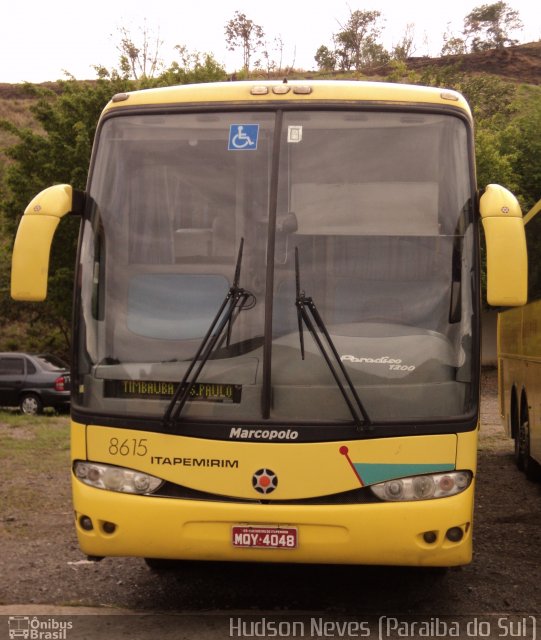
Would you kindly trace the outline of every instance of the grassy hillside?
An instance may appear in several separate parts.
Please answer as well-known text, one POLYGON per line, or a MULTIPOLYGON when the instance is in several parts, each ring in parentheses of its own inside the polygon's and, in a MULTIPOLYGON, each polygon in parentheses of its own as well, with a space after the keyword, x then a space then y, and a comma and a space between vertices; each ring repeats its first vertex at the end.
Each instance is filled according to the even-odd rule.
MULTIPOLYGON (((453 66, 468 74, 490 74, 518 84, 541 85, 541 42, 534 42, 498 50, 494 50, 463 55, 448 56, 436 58, 422 57, 411 57, 406 62, 407 70, 420 73, 430 68, 453 66)), ((35 122, 29 108, 36 100, 34 92, 25 84, 12 84, 0 83, 0 119, 5 119, 18 126, 35 126, 35 122)), ((361 78, 384 80, 393 71, 391 66, 363 70, 361 78)), ((0 130, 0 165, 2 161, 2 150, 14 141, 10 135, 0 130)), ((47 82, 39 86, 55 91, 59 91, 59 83, 47 82)), ((308 76, 315 79, 320 75, 316 72, 306 72, 298 71, 295 76, 308 76)), ((338 73, 332 77, 341 78, 338 73)))
MULTIPOLYGON (((541 42, 535 42, 516 46, 462 55, 445 56, 437 58, 419 57, 409 58, 406 63, 409 71, 421 72, 429 68, 440 68, 452 65, 460 68, 460 70, 468 74, 488 74, 500 77, 501 79, 521 84, 541 85, 541 42)), ((384 67, 365 71, 366 75, 387 75, 389 68, 384 67)))

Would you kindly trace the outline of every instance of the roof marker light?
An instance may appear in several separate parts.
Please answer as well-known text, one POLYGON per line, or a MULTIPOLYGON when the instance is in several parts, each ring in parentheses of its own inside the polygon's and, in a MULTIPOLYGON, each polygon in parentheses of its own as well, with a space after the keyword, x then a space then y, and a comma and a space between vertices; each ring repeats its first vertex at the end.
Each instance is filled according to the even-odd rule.
POLYGON ((123 101, 128 100, 130 94, 126 93, 116 93, 112 98, 112 102, 114 102, 114 103, 123 101))
POLYGON ((252 87, 250 93, 253 95, 264 95, 268 94, 269 91, 267 86, 258 85, 252 87))
POLYGON ((458 95, 450 91, 444 91, 439 94, 442 99, 454 101, 459 101, 459 99, 458 95))
POLYGON ((312 90, 312 87, 307 85, 298 85, 293 87, 293 92, 296 94, 311 94, 312 90))
POLYGON ((283 85, 278 85, 273 87, 272 90, 274 94, 286 94, 290 91, 291 87, 285 84, 281 84, 283 85))

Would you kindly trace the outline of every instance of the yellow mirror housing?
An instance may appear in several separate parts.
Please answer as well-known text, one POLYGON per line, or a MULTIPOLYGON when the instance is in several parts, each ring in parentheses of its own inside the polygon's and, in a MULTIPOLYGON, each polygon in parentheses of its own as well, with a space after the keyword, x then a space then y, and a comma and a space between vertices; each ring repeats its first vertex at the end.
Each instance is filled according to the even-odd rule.
POLYGON ((527 251, 523 217, 518 201, 512 193, 498 185, 492 184, 487 186, 480 200, 480 212, 485 233, 487 256, 487 302, 493 306, 519 306, 527 303, 527 251))
POLYGON ((41 301, 46 298, 50 251, 54 234, 61 218, 72 211, 73 201, 73 191, 70 185, 62 184, 47 188, 38 194, 28 205, 20 222, 17 232, 12 255, 11 288, 12 299, 26 301, 41 301))

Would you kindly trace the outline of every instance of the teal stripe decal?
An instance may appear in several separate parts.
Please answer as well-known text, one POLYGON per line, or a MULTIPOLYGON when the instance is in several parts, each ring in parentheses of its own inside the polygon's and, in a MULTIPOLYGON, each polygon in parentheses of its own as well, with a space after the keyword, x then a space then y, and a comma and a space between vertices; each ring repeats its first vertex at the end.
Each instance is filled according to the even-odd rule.
POLYGON ((354 463, 354 466, 364 485, 374 484, 397 478, 423 474, 452 471, 456 468, 453 464, 445 464, 441 463, 431 464, 388 464, 354 463))

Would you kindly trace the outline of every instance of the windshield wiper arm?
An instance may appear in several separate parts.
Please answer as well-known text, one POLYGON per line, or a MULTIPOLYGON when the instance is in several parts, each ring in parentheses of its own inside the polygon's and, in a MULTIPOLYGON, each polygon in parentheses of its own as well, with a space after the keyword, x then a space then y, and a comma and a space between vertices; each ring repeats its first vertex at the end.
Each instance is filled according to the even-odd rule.
POLYGON ((251 292, 239 287, 240 271, 244 242, 244 238, 241 239, 234 276, 233 283, 219 308, 196 353, 192 359, 164 414, 163 421, 166 428, 172 430, 189 398, 190 394, 211 354, 222 337, 227 325, 226 340, 229 347, 233 322, 243 309, 251 309, 255 303, 255 297, 251 292))
POLYGON ((360 399, 349 375, 340 357, 329 333, 313 299, 307 296, 300 286, 300 276, 298 247, 295 247, 296 293, 295 303, 297 310, 301 354, 303 361, 305 356, 303 328, 303 322, 316 343, 350 411, 357 430, 361 431, 373 429, 371 421, 360 399), (330 351, 344 379, 354 401, 349 396, 340 377, 336 367, 327 351, 330 351), (319 334, 318 329, 326 341, 327 349, 319 334))

